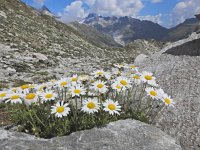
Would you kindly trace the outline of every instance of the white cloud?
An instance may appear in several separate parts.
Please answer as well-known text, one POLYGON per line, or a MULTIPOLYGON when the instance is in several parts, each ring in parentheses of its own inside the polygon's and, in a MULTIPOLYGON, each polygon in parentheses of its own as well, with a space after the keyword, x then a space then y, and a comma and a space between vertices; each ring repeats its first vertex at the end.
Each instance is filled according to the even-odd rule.
POLYGON ((97 13, 98 15, 107 16, 129 16, 136 17, 137 15, 141 10, 144 6, 142 2, 144 0, 77 0, 73 2, 65 7, 64 12, 59 14, 61 16, 61 20, 64 22, 71 22, 77 20, 83 19, 84 18, 90 13, 97 13), (87 9, 82 6, 87 5, 88 7, 87 9))
POLYGON ((96 0, 82 0, 85 1, 86 4, 90 6, 94 5, 94 4, 96 0))
POLYGON ((83 2, 79 0, 80 1, 75 1, 65 7, 64 12, 59 14, 61 16, 61 20, 64 22, 71 22, 77 20, 79 20, 86 17, 88 14, 88 13, 83 7, 83 2))
POLYGON ((95 2, 93 4, 91 11, 96 13, 100 15, 107 16, 136 16, 144 6, 142 2, 142 0, 95 0, 95 2))
POLYGON ((34 3, 38 5, 43 5, 45 1, 46 0, 33 0, 34 3))
POLYGON ((152 3, 159 3, 163 1, 164 0, 151 0, 152 3))
POLYGON ((181 2, 177 3, 175 7, 174 7, 170 16, 171 16, 171 21, 170 25, 172 26, 177 25, 177 24, 182 22, 186 19, 189 18, 194 17, 195 14, 200 13, 200 0, 182 0, 181 2))
POLYGON ((159 14, 154 16, 150 15, 142 16, 137 16, 138 19, 143 20, 147 20, 160 24, 164 23, 161 21, 162 14, 159 14))

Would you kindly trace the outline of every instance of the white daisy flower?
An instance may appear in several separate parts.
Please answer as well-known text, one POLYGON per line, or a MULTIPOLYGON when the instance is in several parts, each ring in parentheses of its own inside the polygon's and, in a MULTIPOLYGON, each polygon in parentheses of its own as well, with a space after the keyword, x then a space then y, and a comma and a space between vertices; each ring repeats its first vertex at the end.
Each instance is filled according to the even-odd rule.
POLYGON ((137 68, 134 64, 130 64, 125 67, 128 69, 130 69, 136 72, 138 72, 138 66, 137 68))
POLYGON ((74 74, 70 79, 71 84, 73 84, 73 85, 78 83, 79 81, 78 75, 76 74, 74 74))
POLYGON ((38 101, 38 97, 36 93, 29 93, 23 96, 24 102, 26 105, 31 105, 32 103, 36 103, 38 101))
POLYGON ((119 76, 121 77, 119 77, 116 79, 118 83, 120 83, 121 84, 123 88, 130 88, 131 87, 131 83, 130 80, 125 77, 119 76))
POLYGON ((114 82, 112 85, 112 89, 116 90, 117 92, 121 92, 119 91, 126 89, 124 88, 123 87, 119 82, 114 82))
POLYGON ((112 71, 111 71, 113 75, 121 75, 122 72, 117 68, 112 68, 112 71))
POLYGON ((55 100, 57 98, 57 94, 52 91, 45 91, 47 92, 37 93, 40 95, 42 100, 46 102, 47 101, 55 100))
POLYGON ((169 98, 171 97, 166 94, 164 94, 162 100, 166 106, 173 107, 174 107, 174 103, 175 104, 171 98, 169 98))
POLYGON ((68 87, 69 87, 70 83, 70 82, 69 78, 63 78, 60 80, 56 81, 56 85, 61 88, 68 87))
POLYGON ((98 112, 99 108, 99 104, 97 98, 93 99, 89 98, 88 100, 84 100, 83 103, 83 107, 81 109, 82 111, 90 114, 91 113, 98 112))
POLYGON ((66 106, 68 106, 68 103, 65 103, 64 105, 64 101, 60 101, 62 102, 57 102, 55 106, 51 106, 51 114, 55 114, 56 117, 61 118, 64 116, 67 116, 69 114, 70 110, 70 108, 66 106))
POLYGON ((89 96, 97 96, 97 93, 94 91, 90 91, 86 94, 89 96))
POLYGON ((0 94, 0 103, 4 101, 7 97, 8 96, 8 92, 6 91, 1 91, 0 94))
POLYGON ((19 87, 16 88, 16 92, 19 93, 20 93, 24 94, 29 93, 29 88, 30 90, 29 84, 24 84, 26 85, 23 85, 19 87))
POLYGON ((118 64, 114 64, 114 66, 120 69, 125 67, 126 64, 122 63, 121 64, 117 63, 118 64))
POLYGON ((35 89, 36 85, 37 84, 29 84, 29 89, 35 89))
POLYGON ((19 87, 23 90, 29 89, 29 85, 27 84, 26 84, 19 87))
POLYGON ((104 71, 102 68, 101 70, 97 70, 92 73, 92 76, 93 74, 95 78, 101 77, 105 77, 106 79, 110 79, 110 77, 111 77, 109 73, 104 71))
POLYGON ((98 92, 103 93, 105 93, 107 90, 106 82, 105 82, 98 80, 99 81, 95 81, 93 84, 93 89, 98 92))
POLYGON ((120 114, 119 111, 121 111, 121 106, 118 105, 120 104, 116 101, 115 103, 113 100, 109 99, 107 100, 103 103, 104 108, 103 109, 104 111, 109 112, 110 115, 114 115, 115 114, 119 115, 120 114))
POLYGON ((79 78, 80 81, 83 82, 88 81, 89 80, 89 76, 87 75, 80 75, 79 78))
POLYGON ((7 103, 10 102, 12 104, 22 103, 22 98, 21 100, 22 94, 16 93, 9 93, 7 98, 9 99, 5 102, 7 103))
POLYGON ((159 98, 158 95, 158 91, 155 89, 151 87, 146 88, 145 90, 147 93, 147 95, 154 99, 158 99, 159 98))
POLYGON ((157 89, 158 98, 161 99, 162 99, 165 94, 166 93, 162 90, 164 89, 159 88, 161 89, 157 89))
POLYGON ((155 77, 153 77, 153 73, 148 72, 144 71, 143 73, 142 71, 141 79, 144 83, 148 83, 148 84, 153 86, 157 86, 155 79, 155 77))
POLYGON ((141 76, 137 74, 133 74, 132 76, 131 74, 131 78, 132 78, 134 83, 137 85, 141 84, 142 80, 141 81, 141 76))
POLYGON ((46 87, 47 89, 47 84, 45 83, 41 83, 43 84, 36 84, 35 86, 35 90, 41 92, 45 91, 46 87))
POLYGON ((85 95, 86 94, 86 90, 82 87, 79 85, 74 85, 76 86, 72 86, 69 91, 70 91, 70 92, 73 98, 75 96, 85 95))

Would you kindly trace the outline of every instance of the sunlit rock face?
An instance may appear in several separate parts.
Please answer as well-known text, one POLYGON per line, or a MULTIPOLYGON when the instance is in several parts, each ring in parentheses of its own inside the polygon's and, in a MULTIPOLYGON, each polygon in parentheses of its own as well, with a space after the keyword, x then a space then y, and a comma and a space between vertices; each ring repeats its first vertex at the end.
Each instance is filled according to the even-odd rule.
POLYGON ((122 120, 108 124, 108 126, 100 128, 96 128, 88 130, 81 131, 73 133, 69 136, 57 137, 50 139, 40 139, 30 135, 22 133, 8 131, 0 129, 1 134, 0 137, 0 145, 1 149, 11 149, 36 150, 34 149, 53 150, 59 149, 66 150, 125 150, 181 150, 181 148, 172 137, 171 137, 157 128, 151 126, 141 122, 134 120, 122 120))
POLYGON ((200 85, 200 57, 199 53, 200 47, 200 34, 195 34, 195 33, 188 38, 169 45, 163 49, 159 52, 152 55, 139 64, 139 67, 143 70, 147 70, 153 72, 157 78, 159 84, 168 94, 172 96, 176 104, 174 108, 170 111, 165 111, 161 117, 157 121, 157 126, 159 127, 167 133, 177 139, 184 150, 196 150, 200 148, 200 128, 199 130, 200 122, 200 85))

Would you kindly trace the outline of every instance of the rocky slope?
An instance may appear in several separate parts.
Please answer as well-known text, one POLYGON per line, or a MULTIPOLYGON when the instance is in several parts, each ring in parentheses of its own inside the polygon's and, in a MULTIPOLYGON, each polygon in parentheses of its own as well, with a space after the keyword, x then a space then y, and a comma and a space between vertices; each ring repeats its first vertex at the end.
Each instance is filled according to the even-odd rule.
POLYGON ((82 36, 83 36, 94 44, 99 46, 100 47, 106 47, 104 48, 113 47, 122 47, 121 45, 114 41, 114 39, 109 35, 105 33, 101 32, 100 32, 93 27, 86 24, 81 24, 77 22, 72 22, 74 23, 67 24, 69 25, 73 27, 73 28, 82 34, 82 36))
POLYGON ((189 18, 191 19, 187 19, 182 23, 170 29, 169 30, 167 34, 163 39, 165 41, 177 41, 188 37, 191 33, 196 31, 199 26, 199 21, 195 18, 189 18))
POLYGON ((105 17, 99 16, 95 14, 89 14, 82 22, 86 24, 90 25, 96 28, 98 31, 109 34, 114 38, 114 40, 122 45, 124 45, 137 39, 152 39, 159 40, 163 38, 166 34, 168 30, 166 28, 162 27, 159 25, 150 21, 140 21, 140 20, 129 17, 118 17, 120 18, 114 17, 105 17))
POLYGON ((125 49, 109 49, 101 48, 93 44, 78 32, 72 28, 58 21, 53 17, 45 15, 17 0, 0 0, 0 55, 1 83, 6 81, 10 82, 24 79, 29 82, 36 81, 42 81, 51 78, 59 77, 70 72, 85 72, 90 71, 97 67, 108 66, 114 62, 123 61, 128 61, 132 59, 131 54, 128 54, 125 49))
POLYGON ((27 134, 7 131, 0 129, 1 134, 0 137, 0 147, 4 150, 14 149, 33 150, 37 149, 50 150, 60 149, 65 150, 125 150, 170 150, 168 149, 177 150, 181 150, 181 147, 176 143, 174 139, 158 129, 149 125, 133 120, 123 120, 111 123, 107 126, 102 128, 96 128, 89 130, 81 131, 70 134, 72 135, 61 137, 57 137, 49 140, 45 139, 39 139, 27 134))
POLYGON ((192 42, 196 43, 196 41, 200 39, 200 34, 193 34, 188 38, 169 45, 163 49, 159 52, 154 54, 149 58, 138 64, 142 70, 147 70, 155 73, 159 84, 163 87, 166 92, 170 94, 176 103, 175 107, 169 112, 164 112, 163 116, 157 121, 157 126, 169 134, 177 139, 181 145, 183 149, 188 150, 196 150, 200 149, 200 111, 199 113, 200 107, 200 65, 199 67, 200 59, 199 53, 200 49, 199 44, 193 45, 193 48, 198 51, 197 55, 193 55, 193 51, 189 51, 191 50, 190 46, 192 42), (184 51, 187 47, 187 53, 183 53, 180 49, 185 46, 184 51))
POLYGON ((139 40, 135 40, 135 41, 130 43, 125 46, 125 49, 128 51, 132 51, 130 52, 135 54, 135 56, 137 56, 141 54, 148 55, 146 56, 151 55, 154 54, 152 53, 158 52, 166 45, 170 43, 160 42, 157 41, 152 39, 153 40, 147 40, 137 39, 139 40))

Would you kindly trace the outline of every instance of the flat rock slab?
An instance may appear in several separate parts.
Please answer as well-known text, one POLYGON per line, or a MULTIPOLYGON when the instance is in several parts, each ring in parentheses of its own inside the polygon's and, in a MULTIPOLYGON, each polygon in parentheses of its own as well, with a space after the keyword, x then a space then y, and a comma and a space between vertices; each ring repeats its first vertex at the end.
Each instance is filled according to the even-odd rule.
POLYGON ((196 56, 200 56, 200 39, 195 39, 197 40, 190 41, 176 47, 174 47, 166 51, 165 53, 175 55, 181 55, 196 56))
POLYGON ((3 150, 171 150, 181 150, 180 146, 176 144, 175 139, 174 139, 159 129, 155 127, 146 124, 135 120, 131 120, 121 120, 111 123, 107 126, 102 128, 94 128, 90 130, 86 130, 73 133, 68 136, 58 137, 50 139, 40 139, 30 135, 22 133, 16 132, 7 131, 3 129, 0 129, 0 149, 3 150))
MULTIPOLYGON (((153 72, 157 78, 158 84, 163 88, 165 92, 172 96, 176 104, 174 108, 169 111, 164 113, 157 122, 158 127, 159 127, 168 134, 176 138, 179 142, 183 149, 188 150, 200 150, 200 56, 189 56, 183 55, 175 56, 170 54, 162 53, 167 50, 165 49, 160 52, 151 56, 143 62, 139 64, 140 69, 148 71, 153 72)), ((183 42, 184 40, 177 42, 178 43, 183 42)), ((189 38, 184 41, 188 42, 189 38)), ((195 38, 194 42, 197 40, 195 38)))

